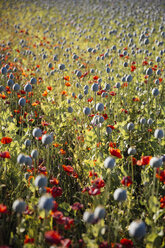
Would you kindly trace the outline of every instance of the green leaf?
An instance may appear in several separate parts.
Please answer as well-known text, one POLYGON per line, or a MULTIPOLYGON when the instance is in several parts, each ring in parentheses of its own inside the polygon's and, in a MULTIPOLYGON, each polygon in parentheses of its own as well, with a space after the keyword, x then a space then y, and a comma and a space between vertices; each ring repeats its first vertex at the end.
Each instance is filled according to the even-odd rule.
POLYGON ((149 208, 154 214, 158 209, 159 205, 160 205, 158 200, 155 196, 151 196, 149 199, 149 208))

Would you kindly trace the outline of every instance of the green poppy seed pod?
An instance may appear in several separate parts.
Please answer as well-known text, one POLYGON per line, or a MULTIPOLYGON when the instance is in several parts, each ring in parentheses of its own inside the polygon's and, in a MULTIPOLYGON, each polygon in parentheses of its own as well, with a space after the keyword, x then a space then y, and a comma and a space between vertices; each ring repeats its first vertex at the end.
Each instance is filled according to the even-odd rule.
POLYGON ((94 83, 91 88, 92 91, 97 92, 98 90, 98 84, 96 83, 94 83))
POLYGON ((89 90, 89 86, 87 85, 85 85, 84 88, 84 90, 89 90))
POLYGON ((147 75, 151 76, 153 71, 152 72, 152 68, 148 68, 146 71, 146 75, 147 75))
POLYGON ((106 83, 105 86, 105 90, 107 90, 105 91, 110 90, 110 84, 106 83))
POLYGON ((24 176, 25 179, 28 180, 30 176, 29 173, 25 173, 24 176))
POLYGON ((87 52, 91 53, 89 52, 92 52, 93 49, 92 48, 88 48, 87 51, 87 52))
POLYGON ((31 155, 31 156, 33 159, 37 159, 38 155, 38 151, 36 150, 32 150, 31 155))
POLYGON ((164 133, 162 129, 156 129, 154 133, 154 137, 158 139, 162 139, 164 137, 164 133))
POLYGON ((42 175, 38 175, 35 180, 34 182, 35 186, 39 188, 46 187, 47 185, 47 178, 46 177, 42 175))
POLYGON ((42 143, 43 145, 47 145, 51 144, 53 140, 51 135, 47 134, 46 134, 42 136, 42 143))
POLYGON ((32 133, 33 137, 37 137, 38 138, 42 136, 42 132, 40 128, 34 128, 32 133))
POLYGON ((30 83, 31 84, 36 84, 37 82, 36 78, 31 78, 30 83))
POLYGON ((161 70, 157 70, 156 73, 156 75, 160 75, 161 74, 161 70))
POLYGON ((128 123, 127 125, 127 129, 128 131, 132 131, 134 128, 134 124, 132 123, 128 123))
POLYGON ((130 237, 131 237, 135 238, 140 239, 144 237, 146 233, 146 227, 144 222, 140 220, 136 220, 138 221, 134 221, 130 224, 129 229, 129 233, 130 237))
POLYGON ((124 62, 123 66, 126 67, 128 67, 128 63, 126 62, 124 62))
POLYGON ((9 87, 13 87, 14 83, 15 82, 11 79, 10 78, 7 82, 7 84, 9 87))
POLYGON ((150 166, 153 168, 160 168, 162 165, 162 159, 160 158, 154 157, 152 158, 151 158, 150 162, 150 166))
POLYGON ((82 100, 81 99, 83 98, 82 94, 78 94, 78 99, 82 100))
POLYGON ((153 123, 153 120, 151 118, 147 120, 147 124, 150 125, 154 124, 153 123))
POLYGON ((77 71, 76 74, 76 76, 80 78, 82 75, 81 71, 77 71))
POLYGON ((97 103, 96 106, 96 111, 102 112, 104 109, 104 105, 101 103, 97 103))
POLYGON ((44 210, 48 212, 49 211, 53 208, 53 200, 54 200, 49 194, 45 194, 47 195, 44 195, 40 198, 38 206, 39 206, 39 209, 44 210))
POLYGON ((145 40, 144 38, 144 43, 145 45, 149 44, 149 39, 147 37, 145 40))
POLYGON ((161 58, 157 56, 156 58, 156 62, 160 62, 161 60, 161 58))
POLYGON ((1 70, 1 72, 4 76, 7 72, 7 68, 6 67, 2 67, 1 70))
POLYGON ((121 85, 119 82, 117 83, 116 83, 115 87, 119 89, 121 85))
POLYGON ((25 162, 25 155, 23 154, 19 154, 17 158, 17 163, 22 164, 26 163, 25 162))
POLYGON ((86 88, 84 91, 84 95, 87 95, 88 94, 88 90, 86 88))
POLYGON ((159 85, 159 79, 156 79, 155 82, 156 85, 159 85))
POLYGON ((102 80, 100 77, 98 80, 98 84, 99 84, 103 81, 102 80))
POLYGON ((14 91, 19 91, 20 89, 20 85, 16 83, 17 84, 14 84, 12 88, 13 88, 14 91))
POLYGON ((22 214, 21 213, 25 211, 26 205, 26 204, 22 199, 18 199, 16 200, 15 200, 12 206, 12 210, 13 208, 14 212, 18 213, 22 214))
POLYGON ((26 147, 31 146, 31 141, 28 139, 26 139, 24 143, 24 144, 26 147))
POLYGON ((97 206, 94 211, 94 218, 97 219, 101 219, 105 218, 106 213, 105 208, 101 206, 97 206))
POLYGON ((73 112, 73 109, 70 105, 68 108, 68 112, 71 113, 73 112))
POLYGON ((131 147, 128 149, 128 155, 135 155, 136 153, 136 149, 131 147))
POLYGON ((58 56, 56 55, 54 55, 53 58, 54 61, 58 61, 58 56))
POLYGON ((115 159, 109 156, 109 157, 106 158, 104 162, 104 166, 106 169, 110 168, 108 169, 113 169, 115 165, 115 159))
POLYGON ((25 165, 31 166, 32 164, 32 160, 30 156, 25 156, 25 165))
POLYGON ((51 63, 50 64, 49 62, 48 67, 50 70, 53 66, 53 64, 51 63))
POLYGON ((122 189, 123 188, 120 188, 116 189, 113 196, 114 196, 114 200, 121 202, 126 200, 127 199, 127 195, 126 190, 122 189))
POLYGON ((64 70, 65 69, 65 65, 63 64, 59 64, 58 66, 59 70, 64 70))
POLYGON ((83 109, 83 113, 86 115, 89 115, 91 111, 92 110, 88 107, 86 107, 83 109))
POLYGON ((145 118, 141 118, 140 120, 140 124, 145 125, 146 123, 146 119, 145 118))
POLYGON ((26 103, 26 99, 24 98, 20 98, 18 102, 18 104, 22 107, 24 107, 26 103))
POLYGON ((159 90, 156 88, 155 87, 152 91, 152 95, 155 97, 159 95, 159 90))
POLYGON ((87 223, 91 223, 90 224, 94 223, 95 220, 94 215, 94 214, 88 211, 85 211, 83 215, 83 221, 87 223))
POLYGON ((32 91, 32 87, 31 84, 27 83, 24 87, 24 91, 28 93, 32 91))
POLYGON ((106 132, 107 134, 111 134, 112 133, 112 129, 110 127, 106 127, 106 132))
POLYGON ((0 93, 5 91, 5 87, 1 85, 0 86, 0 93))
POLYGON ((126 80, 128 83, 132 81, 132 77, 133 76, 129 75, 127 77, 126 75, 126 80))

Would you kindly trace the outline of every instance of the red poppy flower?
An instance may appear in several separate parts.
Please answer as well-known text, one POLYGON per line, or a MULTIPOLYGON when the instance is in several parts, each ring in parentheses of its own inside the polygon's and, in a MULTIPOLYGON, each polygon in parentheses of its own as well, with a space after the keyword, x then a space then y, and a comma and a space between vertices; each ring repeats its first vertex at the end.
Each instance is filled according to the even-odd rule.
POLYGON ((58 185, 59 184, 59 180, 57 178, 53 178, 48 181, 53 185, 58 185))
POLYGON ((104 241, 100 243, 99 248, 111 248, 111 244, 110 246, 107 241, 104 241))
POLYGON ((150 156, 143 156, 140 158, 142 159, 137 161, 137 165, 141 166, 144 165, 148 165, 152 157, 150 156))
POLYGON ((64 170, 65 171, 69 173, 73 173, 74 170, 73 167, 72 167, 68 165, 69 166, 62 165, 62 166, 64 170))
POLYGON ((27 236, 26 234, 25 237, 24 244, 27 244, 32 243, 30 244, 34 243, 34 238, 29 238, 28 234, 27 236))
POLYGON ((122 156, 119 149, 110 148, 110 152, 112 156, 114 156, 118 158, 122 158, 122 156))
POLYGON ((124 82, 121 87, 123 88, 128 86, 128 83, 126 82, 124 82))
POLYGON ((46 242, 50 243, 51 244, 57 244, 57 245, 61 243, 61 239, 62 239, 61 235, 56 231, 50 230, 52 231, 49 231, 45 232, 45 238, 46 242))
POLYGON ((72 209, 76 211, 81 210, 84 206, 84 205, 78 202, 75 202, 71 207, 72 209))
POLYGON ((62 224, 63 223, 62 219, 64 215, 63 214, 61 211, 56 211, 51 214, 53 218, 54 219, 55 219, 58 224, 62 224))
POLYGON ((109 145, 109 147, 114 148, 116 148, 116 143, 112 142, 110 142, 109 145))
POLYGON ((89 187, 85 187, 84 189, 83 187, 82 193, 87 192, 89 192, 90 187, 89 189, 89 187))
POLYGON ((10 160, 11 157, 9 152, 7 151, 3 151, 5 152, 0 152, 0 157, 3 158, 9 158, 10 160))
POLYGON ((84 72, 86 73, 82 74, 80 78, 83 78, 89 74, 89 72, 84 72))
POLYGON ((52 191, 50 191, 52 195, 54 198, 57 197, 61 196, 62 195, 62 191, 61 187, 55 187, 55 186, 50 190, 52 191))
POLYGON ((104 120, 107 120, 108 119, 108 115, 105 113, 104 115, 103 113, 104 120))
POLYGON ((162 182, 165 184, 165 170, 160 170, 160 171, 159 173, 159 169, 157 169, 156 178, 157 178, 162 182))
POLYGON ((108 128, 109 126, 112 130, 116 128, 112 125, 107 125, 108 128))
POLYGON ((92 196, 99 195, 101 193, 99 188, 96 188, 92 186, 93 187, 90 187, 88 192, 89 194, 90 195, 94 195, 92 196))
POLYGON ((61 240, 62 247, 64 247, 69 248, 71 245, 71 240, 69 239, 65 239, 61 240))
POLYGON ((72 85, 68 82, 66 82, 65 85, 66 86, 68 87, 72 85))
POLYGON ((132 183, 132 180, 130 176, 124 176, 122 180, 121 179, 121 183, 125 186, 129 187, 132 183))
POLYGON ((6 213, 7 211, 7 206, 6 206, 2 204, 0 204, 0 213, 6 213))
POLYGON ((111 243, 111 248, 123 248, 123 246, 121 244, 117 243, 111 243))
POLYGON ((70 77, 68 76, 64 76, 64 80, 69 81, 70 79, 70 77))
POLYGON ((52 212, 56 212, 58 207, 58 203, 55 201, 53 201, 53 205, 52 212))
POLYGON ((89 171, 89 177, 98 177, 97 173, 93 171, 89 171))
POLYGON ((149 64, 148 63, 147 61, 143 61, 142 65, 144 66, 149 64))
POLYGON ((86 101, 91 102, 93 101, 93 97, 89 97, 91 98, 87 98, 89 99, 86 101))
POLYGON ((71 228, 72 225, 73 227, 74 221, 75 220, 69 217, 65 217, 65 215, 62 219, 65 230, 67 230, 71 228))
POLYGON ((41 95, 45 97, 45 95, 46 97, 48 93, 46 89, 43 94, 41 95))
POLYGON ((62 149, 61 148, 59 153, 61 154, 64 155, 66 154, 66 151, 62 149))
POLYGON ((4 137, 1 139, 1 143, 4 144, 8 144, 12 142, 12 138, 8 137, 4 137))
POLYGON ((139 102, 141 100, 137 97, 133 97, 132 101, 133 100, 135 102, 139 102))
POLYGON ((21 90, 20 93, 24 95, 27 93, 23 90, 21 90))
POLYGON ((124 247, 125 248, 133 248, 133 242, 131 240, 127 239, 123 238, 125 239, 121 239, 120 242, 124 247))
POLYGON ((161 208, 165 208, 165 195, 164 197, 160 199, 160 204, 161 202, 160 207, 161 208))
POLYGON ((112 91, 108 93, 112 96, 115 96, 117 94, 113 91, 112 91))
POLYGON ((47 88, 50 92, 53 88, 51 86, 47 86, 47 88))
POLYGON ((99 77, 97 76, 93 76, 94 81, 95 80, 98 80, 99 77))
POLYGON ((104 180, 100 178, 97 178, 93 180, 90 182, 94 185, 92 186, 99 189, 105 186, 105 184, 104 180))

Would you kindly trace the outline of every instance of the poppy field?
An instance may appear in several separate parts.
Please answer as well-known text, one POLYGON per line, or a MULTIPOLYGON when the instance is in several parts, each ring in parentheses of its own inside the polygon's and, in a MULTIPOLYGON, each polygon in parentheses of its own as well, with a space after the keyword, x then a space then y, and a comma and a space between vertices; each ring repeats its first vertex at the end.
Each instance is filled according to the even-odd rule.
POLYGON ((165 248, 165 129, 165 4, 163 0, 143 1, 84 0, 8 1, 1 0, 0 5, 0 152, 0 248, 46 248, 51 247, 86 248, 165 248))

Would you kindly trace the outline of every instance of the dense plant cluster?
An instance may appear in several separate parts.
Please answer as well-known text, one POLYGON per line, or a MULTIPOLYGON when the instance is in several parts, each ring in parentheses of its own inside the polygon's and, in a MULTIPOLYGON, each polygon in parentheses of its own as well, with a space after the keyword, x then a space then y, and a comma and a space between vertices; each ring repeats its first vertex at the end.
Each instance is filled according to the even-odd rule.
POLYGON ((44 247, 133 248, 156 248, 165 246, 164 234, 165 208, 165 141, 164 137, 165 99, 164 81, 165 73, 165 28, 164 1, 115 1, 73 0, 65 1, 42 0, 38 1, 0 1, 0 111, 1 115, 0 122, 0 248, 31 247, 40 248, 44 247))

